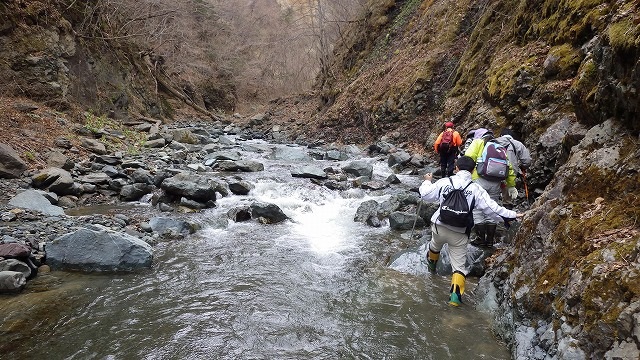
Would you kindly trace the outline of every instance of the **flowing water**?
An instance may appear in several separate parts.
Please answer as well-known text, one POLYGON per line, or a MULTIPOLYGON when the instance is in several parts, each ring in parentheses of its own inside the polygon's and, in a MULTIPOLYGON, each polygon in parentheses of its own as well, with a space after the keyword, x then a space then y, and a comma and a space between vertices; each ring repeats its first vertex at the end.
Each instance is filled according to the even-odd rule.
MULTIPOLYGON (((187 239, 159 243, 156 247, 153 268, 136 274, 86 275, 55 272, 32 280, 31 290, 17 296, 0 296, 0 305, 11 313, 0 316, 4 321, 0 334, 1 359, 509 359, 509 350, 490 332, 490 316, 474 308, 473 279, 469 281, 465 307, 453 308, 446 305, 450 277, 428 274, 423 263, 425 235, 419 240, 408 241, 408 234, 392 231, 388 227, 374 228, 352 221, 358 205, 368 199, 384 200, 388 196, 381 193, 376 196, 359 191, 338 192, 289 175, 291 169, 304 163, 262 159, 266 166, 265 172, 240 175, 257 186, 250 194, 219 199, 218 206, 199 215, 204 228, 187 239), (292 220, 273 225, 262 225, 254 221, 236 223, 224 221, 226 210, 255 200, 276 203, 292 220), (407 247, 394 261, 410 271, 398 271, 388 265, 390 250, 407 247), (38 282, 49 281, 46 290, 38 291, 38 282)), ((388 170, 383 162, 377 162, 375 173, 386 177, 388 170)), ((338 166, 330 162, 315 161, 316 164, 338 166)))

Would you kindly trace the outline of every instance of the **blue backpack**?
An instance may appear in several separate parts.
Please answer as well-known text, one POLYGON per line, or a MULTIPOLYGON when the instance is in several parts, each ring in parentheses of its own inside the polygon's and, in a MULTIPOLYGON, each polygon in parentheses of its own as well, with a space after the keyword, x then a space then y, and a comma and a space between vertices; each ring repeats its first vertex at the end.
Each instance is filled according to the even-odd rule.
POLYGON ((509 167, 507 148, 493 141, 487 141, 481 154, 477 161, 477 172, 480 177, 494 181, 501 181, 506 179, 508 175, 509 167))

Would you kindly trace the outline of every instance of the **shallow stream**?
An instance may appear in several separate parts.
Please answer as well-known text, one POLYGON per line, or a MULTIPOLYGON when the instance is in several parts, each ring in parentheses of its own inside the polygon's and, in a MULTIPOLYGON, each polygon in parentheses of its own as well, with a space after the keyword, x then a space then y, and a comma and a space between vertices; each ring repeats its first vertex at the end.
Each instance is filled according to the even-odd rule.
MULTIPOLYGON (((0 355, 4 359, 509 359, 509 351, 491 332, 490 316, 475 307, 474 278, 469 281, 465 307, 451 308, 447 304, 450 277, 428 274, 422 261, 427 233, 419 240, 409 241, 409 234, 390 230, 388 226, 374 228, 352 221, 358 205, 368 199, 385 200, 385 193, 374 195, 360 191, 337 192, 290 175, 290 170, 306 162, 268 159, 253 153, 266 167, 264 172, 238 175, 257 186, 249 195, 218 198, 217 207, 197 215, 204 228, 187 239, 163 242, 155 246, 154 266, 149 270, 135 274, 85 275, 56 272, 34 279, 24 294, 0 297, 0 308, 8 309, 4 316, 0 341, 8 352, 0 355), (255 200, 277 204, 292 220, 273 225, 263 225, 253 221, 237 223, 226 220, 226 210, 255 200), (402 266, 388 266, 391 256, 402 266), (49 282, 45 289, 38 291, 38 283, 49 282), (403 248, 404 252, 397 256, 392 252, 403 248)), ((385 178, 390 172, 385 163, 377 161, 374 174, 385 178)), ((312 161, 316 164, 339 166, 336 162, 312 161)), ((418 181, 406 175, 402 181, 418 181)))

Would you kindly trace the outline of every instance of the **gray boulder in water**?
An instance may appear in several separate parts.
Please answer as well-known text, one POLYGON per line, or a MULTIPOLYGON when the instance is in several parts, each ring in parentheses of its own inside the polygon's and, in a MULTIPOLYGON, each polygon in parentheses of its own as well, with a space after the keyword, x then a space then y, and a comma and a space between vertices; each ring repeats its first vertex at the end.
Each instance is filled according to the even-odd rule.
POLYGON ((153 251, 150 245, 135 237, 124 233, 120 233, 105 229, 101 230, 80 229, 74 232, 66 234, 46 244, 46 262, 53 270, 75 270, 91 272, 132 271, 150 267, 153 259, 153 251))
POLYGON ((284 213, 277 205, 269 203, 255 202, 250 205, 250 210, 252 218, 256 219, 263 223, 272 224, 278 223, 288 219, 288 217, 284 213))

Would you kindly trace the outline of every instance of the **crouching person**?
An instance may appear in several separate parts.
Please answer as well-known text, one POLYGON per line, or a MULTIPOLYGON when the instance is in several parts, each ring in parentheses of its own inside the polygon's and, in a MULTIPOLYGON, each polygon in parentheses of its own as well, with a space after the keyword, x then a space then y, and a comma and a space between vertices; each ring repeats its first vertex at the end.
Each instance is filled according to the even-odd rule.
POLYGON ((444 244, 448 244, 449 255, 453 271, 450 293, 449 305, 459 306, 464 292, 465 280, 468 270, 466 263, 467 248, 470 231, 473 226, 473 209, 479 210, 498 221, 503 221, 507 223, 524 215, 504 208, 494 201, 482 187, 471 180, 471 173, 475 167, 475 162, 471 157, 463 156, 456 160, 455 169, 455 175, 448 178, 444 178, 432 183, 432 173, 424 175, 425 180, 419 188, 420 196, 427 202, 436 202, 441 205, 431 218, 432 238, 428 244, 427 263, 429 269, 433 272, 444 244))

